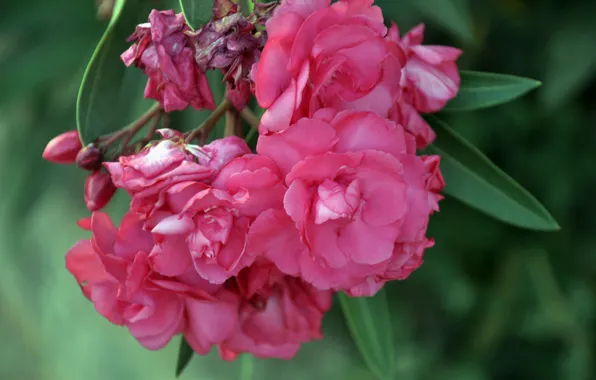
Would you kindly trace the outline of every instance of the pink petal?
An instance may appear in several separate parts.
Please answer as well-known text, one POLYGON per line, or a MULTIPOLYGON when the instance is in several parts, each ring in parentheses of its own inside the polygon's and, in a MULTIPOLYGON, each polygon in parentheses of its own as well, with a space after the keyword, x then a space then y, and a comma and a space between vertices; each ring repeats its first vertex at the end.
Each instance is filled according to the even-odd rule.
POLYGON ((280 168, 283 173, 288 173, 297 162, 309 156, 327 152, 332 149, 337 140, 335 131, 328 123, 314 119, 302 119, 281 133, 261 136, 258 141, 257 146, 257 153, 265 155, 273 159, 280 168))
POLYGON ((269 40, 266 45, 261 56, 255 80, 256 86, 256 97, 260 106, 264 108, 268 108, 272 106, 281 95, 286 91, 291 79, 290 74, 285 67, 290 58, 289 53, 283 45, 278 40, 269 40))
POLYGON ((399 232, 398 229, 392 226, 372 226, 365 223, 361 220, 357 219, 342 229, 338 239, 337 244, 344 254, 356 263, 371 265, 382 263, 390 258, 392 254, 395 240, 399 232))
POLYGON ((218 302, 204 301, 195 300, 188 298, 186 300, 186 306, 188 321, 187 327, 184 331, 184 336, 195 352, 202 355, 208 353, 213 345, 219 344, 229 337, 236 328, 238 323, 237 306, 234 302, 226 302, 222 301, 218 302))
POLYGON ((335 149, 338 152, 344 152, 374 150, 384 151, 398 157, 406 153, 406 148, 404 131, 402 127, 373 113, 366 112, 346 111, 338 114, 332 122, 333 127, 337 130, 338 136, 338 142, 335 149))

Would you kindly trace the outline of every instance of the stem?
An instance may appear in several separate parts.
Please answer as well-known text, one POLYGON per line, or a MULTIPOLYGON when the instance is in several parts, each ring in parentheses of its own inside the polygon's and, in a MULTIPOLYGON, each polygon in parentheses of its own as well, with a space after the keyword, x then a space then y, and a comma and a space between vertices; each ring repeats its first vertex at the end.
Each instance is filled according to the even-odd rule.
POLYGON ((133 147, 133 151, 136 152, 140 151, 145 145, 152 141, 158 126, 161 119, 163 125, 169 122, 169 115, 165 113, 161 113, 162 117, 155 117, 152 122, 146 134, 142 139, 135 143, 133 147))
POLYGON ((242 137, 242 125, 240 121, 240 117, 238 111, 232 106, 226 113, 226 118, 225 131, 224 136, 237 136, 242 137))
POLYGON ((259 126, 260 122, 259 118, 252 111, 249 107, 245 107, 241 112, 240 114, 245 121, 253 128, 257 130, 259 126))
POLYGON ((207 137, 215 125, 232 105, 231 101, 227 98, 224 98, 222 102, 218 106, 204 122, 195 129, 189 133, 185 139, 185 142, 189 143, 201 135, 204 139, 207 137))
POLYGON ((143 127, 157 114, 162 112, 163 110, 160 104, 156 103, 144 114, 138 119, 129 126, 121 130, 114 133, 107 138, 104 143, 105 147, 107 147, 124 137, 125 138, 123 146, 125 146, 139 130, 143 127))

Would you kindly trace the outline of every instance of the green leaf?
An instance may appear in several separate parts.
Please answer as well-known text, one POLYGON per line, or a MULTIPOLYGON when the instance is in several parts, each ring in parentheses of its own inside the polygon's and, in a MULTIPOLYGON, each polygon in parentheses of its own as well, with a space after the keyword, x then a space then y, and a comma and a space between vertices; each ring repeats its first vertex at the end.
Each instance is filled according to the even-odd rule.
POLYGON ((457 97, 450 101, 443 110, 446 111, 469 111, 491 107, 506 103, 540 86, 541 82, 532 79, 510 75, 470 71, 461 70, 461 85, 457 97))
POLYGON ((183 13, 187 23, 193 30, 199 29, 201 25, 205 24, 211 20, 213 13, 213 0, 179 0, 181 9, 183 13))
POLYGON ((429 151, 441 156, 441 170, 446 181, 445 193, 497 219, 519 227, 536 230, 551 231, 559 229, 559 225, 546 209, 531 194, 494 164, 476 148, 455 132, 445 123, 434 117, 428 117, 437 135, 435 142, 429 147, 429 151))
POLYGON ((78 131, 83 142, 88 143, 106 133, 119 129, 124 126, 131 108, 141 94, 135 94, 139 86, 129 84, 125 79, 127 70, 136 70, 133 68, 127 69, 120 59, 120 55, 131 45, 126 40, 134 31, 136 24, 146 19, 151 7, 151 2, 140 0, 117 0, 114 7, 112 18, 93 55, 84 74, 77 100, 76 118, 78 131))
POLYGON ((462 40, 468 43, 474 43, 475 39, 472 27, 472 21, 467 0, 410 0, 411 5, 419 11, 422 15, 427 17, 438 25, 444 28, 462 40))
POLYGON ((353 339, 370 371, 380 380, 392 379, 394 374, 395 348, 393 343, 390 314, 384 288, 373 297, 350 297, 342 292, 338 295, 343 312, 353 339))
POLYGON ((596 76, 596 50, 594 46, 594 37, 596 33, 596 24, 593 17, 596 12, 596 3, 580 2, 569 8, 557 20, 557 28, 554 29, 551 37, 544 49, 546 51, 544 65, 544 88, 540 93, 540 100, 547 109, 553 109, 576 97, 581 91, 590 86, 596 76))
POLYGON ((183 336, 181 338, 176 368, 176 377, 179 377, 186 367, 192 358, 194 353, 193 349, 190 346, 183 336))
POLYGON ((254 360, 253 356, 247 353, 248 354, 243 354, 240 359, 241 363, 241 366, 239 380, 251 380, 253 379, 254 367, 254 360))

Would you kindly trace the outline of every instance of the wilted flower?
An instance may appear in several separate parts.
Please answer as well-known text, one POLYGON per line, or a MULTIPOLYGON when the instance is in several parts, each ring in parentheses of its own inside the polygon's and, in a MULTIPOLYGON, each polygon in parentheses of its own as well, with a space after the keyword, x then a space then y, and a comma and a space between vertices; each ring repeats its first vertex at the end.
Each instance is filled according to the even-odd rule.
POLYGON ((251 94, 246 92, 249 87, 249 74, 252 67, 260 57, 260 51, 266 41, 264 31, 258 31, 253 23, 257 21, 256 15, 251 21, 238 12, 238 7, 226 0, 217 13, 215 18, 196 32, 186 32, 194 40, 196 52, 196 61, 203 72, 209 69, 221 69, 224 73, 224 78, 228 83, 228 87, 230 92, 239 91, 234 96, 234 105, 241 110, 251 94))
POLYGON ((196 64, 194 60, 194 51, 186 33, 191 30, 186 23, 183 14, 175 14, 173 10, 163 11, 153 10, 150 14, 148 23, 137 26, 136 30, 129 40, 136 43, 120 56, 127 66, 134 64, 145 72, 149 78, 145 91, 145 97, 158 100, 163 106, 166 112, 185 109, 189 104, 196 109, 215 109, 215 104, 208 81, 204 73, 196 64))

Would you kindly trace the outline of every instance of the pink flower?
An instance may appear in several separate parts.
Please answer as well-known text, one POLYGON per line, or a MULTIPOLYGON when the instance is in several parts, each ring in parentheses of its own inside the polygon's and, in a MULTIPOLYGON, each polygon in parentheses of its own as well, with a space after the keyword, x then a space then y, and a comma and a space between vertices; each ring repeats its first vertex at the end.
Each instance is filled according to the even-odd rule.
POLYGON ((97 211, 105 207, 109 203, 117 189, 116 188, 113 183, 109 173, 106 170, 100 169, 89 175, 86 180, 84 190, 84 197, 87 208, 92 212, 97 211))
POLYGON ((220 355, 227 360, 235 359, 237 354, 247 352, 258 357, 292 359, 302 344, 322 337, 321 324, 324 313, 330 309, 332 292, 318 290, 299 279, 284 275, 268 262, 259 262, 239 273, 238 277, 229 281, 228 286, 236 288, 242 297, 239 306, 239 323, 236 330, 220 347, 220 355))
POLYGON ((417 111, 425 113, 437 112, 445 106, 447 102, 457 95, 460 84, 460 77, 456 61, 463 52, 456 48, 444 46, 422 45, 424 33, 424 24, 420 24, 409 32, 400 40, 398 26, 393 22, 387 38, 400 44, 406 53, 407 61, 403 71, 403 77, 404 97, 406 102, 414 106, 417 111))
POLYGON ((400 74, 405 57, 399 45, 385 38, 387 32, 380 7, 372 6, 373 0, 341 0, 330 6, 331 0, 294 1, 286 0, 275 10, 273 17, 267 22, 268 40, 258 63, 251 76, 255 82, 256 97, 261 107, 268 108, 261 120, 260 130, 263 135, 281 131, 303 117, 312 117, 319 108, 331 107, 337 110, 361 110, 372 111, 386 118, 393 104, 401 97, 400 74))
POLYGON ((272 158, 287 176, 283 210, 271 210, 260 215, 254 223, 249 234, 249 252, 255 256, 263 255, 271 260, 286 274, 301 277, 320 289, 349 290, 371 281, 384 281, 383 275, 394 273, 411 262, 403 259, 402 251, 395 249, 396 244, 415 242, 425 239, 429 216, 436 208, 443 182, 438 169, 438 157, 418 158, 412 150, 412 138, 401 126, 370 112, 345 111, 338 114, 329 122, 326 112, 322 112, 313 119, 303 119, 282 133, 260 137, 256 151, 272 158))
POLYGON ((166 275, 178 275, 192 266, 201 277, 215 284, 221 284, 252 263, 255 257, 246 255, 246 238, 250 225, 259 214, 268 209, 281 205, 285 189, 278 168, 269 158, 250 154, 235 159, 227 164, 209 185, 203 182, 189 181, 181 182, 169 187, 164 193, 165 202, 161 204, 158 212, 147 222, 158 242, 153 260, 158 271, 166 275), (178 260, 171 260, 170 247, 177 251, 178 260))
POLYGON ((79 131, 73 130, 61 134, 52 139, 47 145, 42 155, 44 159, 53 163, 62 164, 72 164, 75 162, 77 155, 82 148, 82 146, 78 132, 79 131))
POLYGON ((211 286, 192 272, 176 277, 166 277, 154 271, 150 258, 150 254, 155 244, 150 233, 142 229, 143 222, 135 213, 128 213, 123 219, 119 229, 115 228, 106 214, 94 212, 89 225, 93 235, 92 239, 79 241, 66 255, 66 266, 76 279, 86 297, 93 302, 97 311, 115 325, 125 325, 134 337, 146 348, 154 350, 164 347, 175 334, 184 333, 187 340, 198 353, 207 353, 212 345, 220 343, 235 330, 237 323, 236 311, 237 297, 226 290, 211 286))
POLYGON ((134 64, 143 70, 149 78, 145 91, 145 97, 155 99, 162 104, 166 112, 185 109, 189 104, 196 109, 215 109, 215 104, 207 78, 196 63, 194 49, 186 34, 190 29, 186 24, 182 13, 176 15, 173 10, 161 11, 153 10, 149 16, 149 23, 139 25, 129 40, 136 42, 120 56, 127 67, 134 64))
POLYGON ((125 189, 132 197, 131 210, 142 213, 149 216, 166 201, 164 191, 175 184, 190 181, 202 181, 211 180, 218 171, 234 158, 250 151, 244 140, 234 137, 217 140, 212 143, 202 147, 185 144, 183 140, 173 132, 160 130, 162 134, 171 135, 173 139, 165 139, 143 150, 139 154, 120 157, 118 162, 103 163, 112 175, 112 180, 116 186, 125 189))

